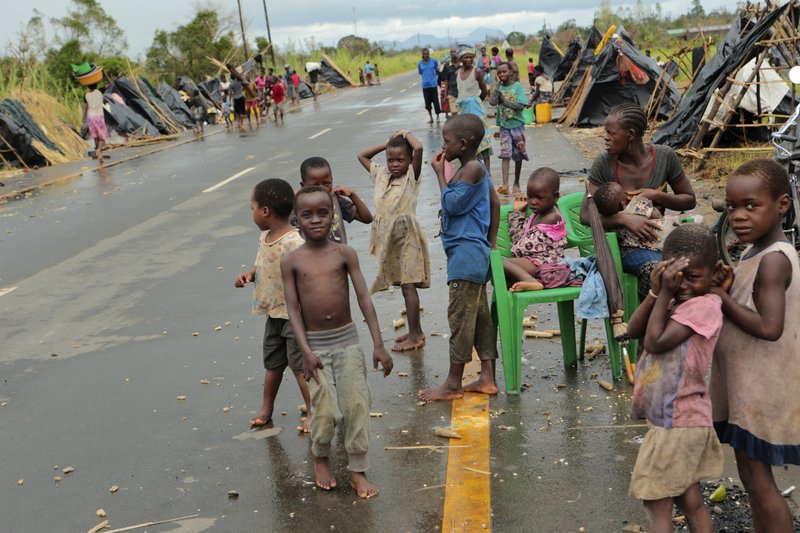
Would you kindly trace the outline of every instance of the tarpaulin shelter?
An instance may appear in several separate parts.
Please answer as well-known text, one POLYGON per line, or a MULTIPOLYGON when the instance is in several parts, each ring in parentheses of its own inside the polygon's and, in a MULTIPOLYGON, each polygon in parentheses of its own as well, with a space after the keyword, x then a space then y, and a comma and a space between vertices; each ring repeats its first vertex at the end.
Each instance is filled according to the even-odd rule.
POLYGON ((193 126, 193 117, 191 111, 178 92, 178 91, 169 86, 166 82, 161 81, 158 87, 158 91, 161 98, 182 125, 188 128, 193 126))
POLYGON ((11 116, 0 111, 0 162, 11 165, 34 166, 42 166, 46 165, 47 161, 43 154, 33 145, 33 138, 24 127, 11 116))
MULTIPOLYGON (((769 8, 760 15, 749 10, 743 10, 735 18, 728 33, 722 42, 718 45, 716 54, 704 65, 683 97, 672 116, 656 130, 653 136, 653 142, 678 148, 690 145, 694 148, 700 148, 711 124, 702 120, 711 101, 713 109, 709 109, 709 115, 714 116, 720 104, 712 102, 715 90, 720 89, 720 95, 724 98, 734 85, 733 81, 735 73, 752 59, 758 57, 752 73, 761 72, 761 64, 766 57, 765 46, 759 44, 761 40, 768 37, 776 24, 790 20, 785 16, 789 3, 779 7, 769 8)), ((728 112, 720 123, 727 123, 733 113, 728 112)), ((739 89, 737 93, 744 97, 741 85, 736 85, 739 89)), ((797 28, 794 26, 795 38, 797 28)), ((797 20, 797 16, 789 18, 797 20)), ((738 106, 738 101, 732 102, 738 106)), ((717 134, 716 141, 720 140, 717 134)))
MULTIPOLYGON (((216 107, 221 108, 223 100, 222 93, 220 87, 220 81, 218 77, 213 77, 196 85, 202 95, 213 103, 216 107)), ((190 95, 193 93, 187 93, 190 95)))
POLYGON ((560 122, 580 127, 593 127, 603 125, 610 110, 615 106, 624 103, 634 102, 645 108, 653 95, 658 91, 663 92, 657 114, 666 118, 678 102, 680 94, 672 80, 662 76, 662 70, 653 58, 648 57, 638 50, 633 41, 620 26, 598 54, 593 64, 588 67, 570 100, 560 122))
MULTIPOLYGON (((554 95, 554 102, 558 103, 568 100, 576 90, 582 79, 585 72, 595 61, 595 51, 604 36, 593 26, 588 35, 582 44, 580 52, 574 60, 567 73, 563 79, 563 83, 554 95)), ((558 70, 562 70, 565 68, 560 66, 558 70)))
POLYGON ((157 129, 159 133, 166 134, 172 133, 166 124, 144 96, 130 80, 123 76, 114 80, 105 94, 115 93, 119 94, 124 100, 127 106, 137 114, 144 118, 157 129))
POLYGON ((59 148, 41 129, 21 103, 17 100, 5 99, 0 102, 0 112, 13 118, 21 127, 25 129, 30 136, 40 142, 46 147, 51 150, 60 152, 59 148))
POLYGON ((556 72, 564 57, 558 48, 551 40, 550 36, 546 36, 542 41, 538 61, 538 65, 542 67, 546 75, 552 79, 555 79, 556 72))
POLYGON ((580 39, 573 39, 568 45, 567 49, 552 76, 553 81, 563 81, 571 71, 581 53, 583 46, 580 39))
POLYGON ((350 87, 355 85, 352 79, 336 65, 330 57, 323 53, 320 62, 320 77, 321 81, 325 82, 336 88, 343 88, 350 87))

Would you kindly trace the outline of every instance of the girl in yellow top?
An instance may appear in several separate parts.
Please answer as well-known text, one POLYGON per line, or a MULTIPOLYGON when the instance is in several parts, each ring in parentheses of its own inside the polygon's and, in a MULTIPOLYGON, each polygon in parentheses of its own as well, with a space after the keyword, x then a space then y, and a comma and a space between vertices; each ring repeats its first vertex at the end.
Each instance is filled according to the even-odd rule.
POLYGON ((425 340, 420 321, 420 307, 417 288, 428 288, 430 284, 430 262, 426 238, 416 218, 416 208, 422 162, 423 147, 417 138, 405 130, 400 130, 391 136, 388 141, 365 150, 358 155, 359 162, 368 171, 375 184, 375 215, 372 225, 368 251, 378 259, 378 273, 371 289, 372 293, 386 289, 393 285, 401 287, 407 310, 408 334, 397 338, 393 351, 410 351, 424 347, 425 340), (373 162, 372 158, 382 151, 386 151, 386 166, 373 162))

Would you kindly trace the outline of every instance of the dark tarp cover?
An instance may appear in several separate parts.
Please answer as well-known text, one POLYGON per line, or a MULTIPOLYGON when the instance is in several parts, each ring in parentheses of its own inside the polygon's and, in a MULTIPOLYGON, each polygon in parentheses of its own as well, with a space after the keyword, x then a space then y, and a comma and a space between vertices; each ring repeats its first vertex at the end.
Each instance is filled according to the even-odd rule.
MULTIPOLYGON (((613 38, 595 59, 589 83, 584 90, 586 95, 575 124, 579 127, 587 127, 602 126, 610 109, 622 103, 633 102, 644 108, 655 90, 661 70, 654 58, 647 57, 636 48, 622 28, 617 31, 621 38, 613 38), (630 79, 621 81, 617 61, 620 52, 650 78, 643 84, 639 84, 630 79)), ((676 104, 681 94, 671 79, 659 109, 659 115, 666 117, 676 104)))
POLYGON ((0 111, 7 115, 11 116, 20 125, 34 138, 41 142, 48 148, 63 154, 59 148, 48 138, 24 107, 18 100, 6 99, 0 102, 0 111))
POLYGON ((565 54, 556 69, 552 77, 553 81, 562 81, 564 80, 581 53, 582 46, 580 40, 574 39, 568 46, 567 52, 565 54))
POLYGON ((778 19, 787 7, 788 3, 771 12, 754 25, 737 16, 724 40, 717 48, 717 52, 703 67, 686 93, 672 116, 655 131, 653 138, 654 143, 667 145, 673 148, 679 148, 685 146, 696 132, 709 101, 712 97, 714 90, 723 85, 739 66, 744 64, 760 51, 755 45, 767 32, 778 19), (744 34, 739 36, 744 24, 745 30, 744 34))
MULTIPOLYGON (((125 105, 121 104, 109 95, 104 100, 105 106, 105 117, 107 124, 121 135, 140 135, 155 136, 159 135, 158 129, 143 117, 138 114, 132 109, 125 105)), ((88 138, 88 132, 85 123, 81 132, 81 137, 88 138)))
POLYGON ((32 144, 33 139, 23 126, 18 123, 13 117, 0 111, 0 134, 4 140, 0 140, 0 152, 3 152, 3 156, 10 164, 15 165, 18 161, 17 157, 10 151, 11 147, 28 166, 44 166, 48 163, 45 158, 32 144))
POLYGON ((193 95, 195 90, 200 91, 201 97, 204 99, 203 106, 205 110, 211 107, 217 107, 221 108, 221 102, 218 106, 212 103, 213 101, 204 93, 204 89, 200 89, 190 78, 183 76, 178 78, 176 85, 176 89, 185 93, 190 99, 193 95))
POLYGON ((180 123, 186 127, 193 127, 193 117, 190 109, 182 99, 178 91, 169 86, 165 81, 160 81, 158 88, 159 94, 164 103, 169 107, 173 114, 180 123))
MULTIPOLYGON (((201 83, 197 86, 203 96, 207 99, 213 101, 216 107, 221 108, 223 100, 220 88, 220 82, 219 78, 215 77, 201 83)), ((191 96, 191 92, 187 94, 191 96)))
POLYGON ((139 92, 130 80, 122 75, 113 81, 108 92, 117 93, 123 98, 129 108, 146 119, 151 124, 161 133, 166 134, 170 133, 169 129, 166 125, 151 107, 144 95, 139 92))
POLYGON ((595 50, 602 40, 602 34, 593 26, 589 34, 586 39, 581 54, 581 58, 570 79, 564 81, 569 85, 563 92, 563 99, 566 100, 570 98, 580 83, 587 68, 595 62, 595 50))
POLYGON ((350 82, 335 69, 330 64, 327 60, 323 59, 319 62, 321 66, 320 71, 320 79, 336 88, 345 88, 351 86, 350 82))
POLYGON ((563 59, 562 55, 556 48, 549 36, 544 36, 546 37, 542 40, 538 63, 543 69, 545 74, 552 79, 553 79, 558 68, 563 59))
MULTIPOLYGON (((166 117, 174 123, 181 124, 185 126, 168 105, 161 98, 159 94, 151 84, 147 78, 142 77, 138 79, 138 84, 142 91, 146 99, 150 102, 152 106, 157 107, 161 114, 166 117)), ((193 122, 191 125, 186 127, 193 127, 193 122)))

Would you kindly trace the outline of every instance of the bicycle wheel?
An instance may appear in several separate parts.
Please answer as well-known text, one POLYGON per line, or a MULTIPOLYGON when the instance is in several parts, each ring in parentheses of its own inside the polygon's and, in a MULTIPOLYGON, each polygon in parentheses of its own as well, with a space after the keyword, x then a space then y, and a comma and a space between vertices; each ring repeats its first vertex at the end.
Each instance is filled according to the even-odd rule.
POLYGON ((742 253, 747 244, 741 242, 737 237, 730 226, 727 214, 725 210, 720 216, 714 229, 715 229, 720 257, 724 263, 734 268, 738 263, 742 253))

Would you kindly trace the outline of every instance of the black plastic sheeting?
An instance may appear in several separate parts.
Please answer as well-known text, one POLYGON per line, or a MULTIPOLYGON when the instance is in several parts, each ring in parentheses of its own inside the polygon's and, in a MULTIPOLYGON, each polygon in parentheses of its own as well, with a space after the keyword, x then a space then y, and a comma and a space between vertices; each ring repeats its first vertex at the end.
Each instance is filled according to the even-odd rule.
POLYGON ((150 124, 154 126, 159 133, 167 134, 171 133, 166 125, 151 107, 144 95, 139 92, 130 80, 123 76, 115 79, 106 93, 117 93, 123 98, 128 107, 147 120, 150 124))
MULTIPOLYGON (((220 87, 220 81, 216 76, 197 85, 197 86, 201 93, 205 98, 214 102, 216 107, 222 107, 223 100, 220 87)), ((192 93, 187 93, 191 96, 192 96, 192 93)))
POLYGON ((538 63, 543 69, 545 74, 552 79, 554 79, 555 74, 563 59, 562 54, 557 49, 549 36, 544 36, 546 37, 542 40, 538 63))
POLYGON ((671 118, 659 127, 653 135, 653 142, 667 145, 673 148, 683 147, 689 142, 696 131, 715 89, 722 86, 727 78, 732 75, 737 68, 756 56, 759 51, 755 46, 779 18, 787 7, 787 3, 767 15, 754 25, 747 19, 736 18, 724 40, 717 48, 717 52, 700 71, 678 106, 671 118))
POLYGON ((29 166, 44 166, 48 163, 45 158, 32 144, 33 139, 26 129, 11 116, 0 111, 0 134, 3 140, 0 140, 0 152, 3 152, 3 156, 8 163, 15 166, 18 164, 18 159, 10 150, 11 147, 21 159, 29 166))
POLYGON ((158 88, 159 94, 164 103, 168 106, 172 113, 181 124, 188 128, 193 126, 193 117, 191 111, 187 105, 182 99, 178 91, 169 86, 165 81, 160 81, 158 88))
POLYGON ((562 81, 564 80, 581 53, 582 45, 579 39, 574 39, 568 46, 567 50, 556 69, 552 77, 553 81, 562 81))
POLYGON ((335 69, 323 58, 320 62, 321 67, 320 72, 320 80, 325 82, 337 88, 343 88, 350 87, 351 83, 335 69))
MULTIPOLYGON (((105 117, 107 125, 122 135, 140 135, 155 136, 159 135, 158 129, 147 120, 136 112, 131 108, 118 102, 113 98, 108 95, 105 99, 105 117)), ((81 132, 81 136, 88 139, 88 131, 85 124, 81 132)))
POLYGON ((600 43, 603 37, 597 29, 593 27, 590 32, 585 41, 581 54, 581 58, 570 79, 565 81, 568 85, 563 94, 564 101, 569 99, 575 91, 588 67, 595 62, 595 50, 600 43))
MULTIPOLYGON (((621 39, 614 39, 605 46, 595 60, 588 86, 584 89, 586 96, 576 122, 577 127, 589 127, 602 126, 611 108, 622 103, 634 102, 644 108, 655 91, 661 69, 654 58, 648 57, 638 50, 629 36, 620 27, 617 32, 621 39), (648 75, 649 81, 641 85, 629 80, 621 82, 616 58, 620 52, 648 75)), ((670 114, 681 94, 671 79, 659 109, 659 115, 664 118, 670 114)))
POLYGON ((10 116, 34 138, 41 142, 48 148, 63 154, 56 144, 54 144, 40 128, 33 118, 18 100, 6 99, 0 102, 0 112, 10 116))

